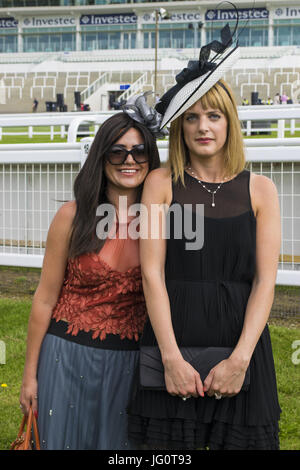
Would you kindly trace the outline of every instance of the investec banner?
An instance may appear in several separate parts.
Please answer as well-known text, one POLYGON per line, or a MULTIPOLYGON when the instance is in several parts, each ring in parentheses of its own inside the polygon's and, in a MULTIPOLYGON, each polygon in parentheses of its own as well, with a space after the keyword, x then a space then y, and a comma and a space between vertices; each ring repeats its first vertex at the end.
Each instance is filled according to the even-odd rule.
MULTIPOLYGON (((169 17, 170 18, 161 20, 159 17, 159 22, 165 22, 163 23, 170 22, 174 23, 185 22, 196 22, 201 20, 201 14, 198 12, 178 12, 174 13, 170 13, 169 17)), ((147 13, 142 16, 143 23, 151 23, 155 22, 155 16, 156 15, 147 13)))
POLYGON ((80 21, 80 25, 96 25, 100 26, 107 25, 116 25, 129 24, 133 24, 137 23, 137 16, 132 13, 123 14, 101 14, 103 15, 97 14, 85 15, 81 16, 80 21))
POLYGON ((31 28, 54 27, 61 27, 74 26, 76 25, 76 21, 75 17, 72 16, 68 17, 63 16, 55 17, 43 17, 37 16, 39 17, 30 17, 24 18, 22 22, 22 26, 25 28, 31 28))
POLYGON ((18 26, 18 22, 15 18, 11 17, 7 18, 0 18, 0 28, 16 28, 18 26))
POLYGON ((285 6, 279 7, 274 10, 273 18, 276 19, 285 19, 300 18, 300 4, 296 6, 293 6, 289 7, 285 6))
POLYGON ((246 8, 244 9, 237 9, 237 11, 233 9, 211 10, 207 10, 205 16, 205 20, 212 21, 223 21, 234 20, 238 17, 240 19, 246 20, 255 19, 267 19, 269 16, 269 11, 265 8, 246 8))

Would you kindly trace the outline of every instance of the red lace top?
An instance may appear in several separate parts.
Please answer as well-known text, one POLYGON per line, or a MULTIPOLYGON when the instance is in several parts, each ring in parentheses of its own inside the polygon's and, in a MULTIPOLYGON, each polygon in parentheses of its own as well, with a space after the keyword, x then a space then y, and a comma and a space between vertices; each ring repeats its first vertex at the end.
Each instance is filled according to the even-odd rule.
POLYGON ((67 333, 77 335, 80 330, 87 332, 93 331, 92 338, 105 339, 107 334, 119 335, 121 340, 125 338, 138 340, 143 329, 146 318, 146 308, 142 288, 139 254, 138 241, 130 238, 122 239, 118 237, 119 231, 117 229, 117 238, 113 239, 107 238, 103 247, 98 254, 92 253, 86 253, 68 261, 63 285, 56 305, 51 316, 57 321, 62 320, 69 322, 67 333))

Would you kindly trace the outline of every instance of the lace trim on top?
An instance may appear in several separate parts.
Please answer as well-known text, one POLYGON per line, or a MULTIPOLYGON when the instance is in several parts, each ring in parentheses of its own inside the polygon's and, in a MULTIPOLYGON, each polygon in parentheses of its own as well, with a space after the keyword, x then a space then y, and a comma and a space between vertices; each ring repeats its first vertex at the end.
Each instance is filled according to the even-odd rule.
POLYGON ((146 307, 143 293, 138 251, 138 240, 126 239, 107 239, 104 246, 99 254, 93 253, 87 253, 72 259, 68 260, 65 277, 59 298, 51 316, 57 321, 65 319, 69 324, 67 332, 76 336, 81 329, 86 332, 93 331, 93 339, 98 337, 102 340, 109 334, 119 335, 121 339, 125 338, 139 340, 146 320, 146 307), (122 271, 116 270, 117 266, 122 266, 122 271), (139 263, 133 267, 133 263, 139 263), (102 252, 105 259, 102 258, 102 252))

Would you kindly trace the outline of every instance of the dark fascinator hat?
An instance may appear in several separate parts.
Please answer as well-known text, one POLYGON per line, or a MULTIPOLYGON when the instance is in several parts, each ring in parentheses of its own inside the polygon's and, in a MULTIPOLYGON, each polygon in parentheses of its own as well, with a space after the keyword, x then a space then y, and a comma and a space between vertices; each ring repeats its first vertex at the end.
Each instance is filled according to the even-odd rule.
POLYGON ((221 31, 221 41, 214 40, 201 48, 198 60, 193 60, 189 61, 187 67, 182 70, 176 77, 176 84, 161 97, 155 108, 163 117, 161 124, 161 129, 181 115, 212 88, 224 75, 233 65, 239 58, 239 52, 238 42, 233 46, 233 37, 236 33, 238 22, 238 13, 236 7, 230 2, 225 2, 231 4, 236 11, 236 24, 233 34, 228 24, 225 25, 221 31), (214 56, 210 58, 211 52, 215 52, 214 56))
POLYGON ((123 112, 127 113, 132 119, 142 124, 147 127, 156 138, 161 138, 165 137, 168 133, 167 129, 161 129, 162 115, 155 109, 148 105, 147 100, 147 95, 152 94, 151 90, 150 92, 141 93, 133 96, 129 98, 127 102, 122 107, 123 112))

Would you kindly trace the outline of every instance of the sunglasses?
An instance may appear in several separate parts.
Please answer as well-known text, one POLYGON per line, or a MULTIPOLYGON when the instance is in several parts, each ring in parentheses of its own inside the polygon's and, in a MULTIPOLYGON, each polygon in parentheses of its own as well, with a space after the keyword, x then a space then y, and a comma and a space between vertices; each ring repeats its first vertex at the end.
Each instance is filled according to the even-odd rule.
POLYGON ((140 164, 141 163, 145 163, 149 161, 148 157, 145 153, 145 148, 144 144, 140 144, 133 147, 129 150, 119 146, 114 146, 109 149, 107 153, 107 157, 106 157, 110 164, 115 165, 119 165, 123 164, 126 160, 129 154, 132 156, 136 163, 140 164))

